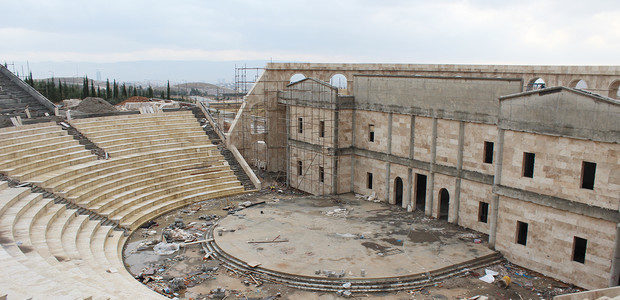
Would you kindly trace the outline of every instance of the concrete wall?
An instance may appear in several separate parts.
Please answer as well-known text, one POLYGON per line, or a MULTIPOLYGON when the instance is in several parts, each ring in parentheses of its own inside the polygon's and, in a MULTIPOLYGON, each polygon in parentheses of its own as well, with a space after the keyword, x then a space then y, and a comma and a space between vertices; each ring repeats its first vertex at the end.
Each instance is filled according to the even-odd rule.
POLYGON ((321 145, 325 147, 334 147, 335 121, 335 116, 333 110, 299 106, 290 106, 290 127, 289 131, 290 138, 299 141, 321 145), (320 122, 324 122, 324 136, 320 137, 320 122), (302 118, 302 133, 299 132, 299 118, 302 118))
POLYGON ((615 242, 616 223, 588 217, 506 197, 500 197, 499 216, 496 248, 502 252, 510 261, 546 275, 589 289, 600 288, 608 286, 615 242), (585 264, 572 261, 573 241, 575 236, 587 239, 587 246, 585 264), (517 221, 528 223, 527 243, 525 246, 516 243, 517 221))
POLYGON ((359 194, 370 195, 374 194, 379 199, 385 202, 388 202, 385 197, 387 190, 386 181, 387 163, 382 161, 358 156, 354 156, 355 163, 354 174, 354 192, 359 194), (367 186, 367 173, 373 173, 373 188, 368 190, 367 186))
POLYGON ((405 108, 413 108, 422 112, 434 110, 442 111, 452 118, 459 118, 463 114, 473 115, 477 120, 492 122, 496 116, 499 104, 497 100, 500 96, 522 92, 522 86, 521 79, 477 78, 393 76, 357 75, 354 79, 355 85, 354 95, 357 107, 362 107, 366 104, 369 108, 378 105, 385 107, 395 106, 405 108))
POLYGON ((333 157, 325 153, 319 154, 316 152, 297 147, 291 146, 289 169, 290 183, 291 187, 310 193, 317 195, 323 195, 332 194, 336 191, 333 189, 332 178, 334 168, 333 161, 333 157), (319 180, 319 167, 324 167, 324 181, 322 184, 319 180), (302 176, 298 175, 298 161, 302 161, 302 176))
POLYGON ((497 138, 497 127, 493 125, 474 123, 465 123, 464 126, 465 133, 464 134, 463 159, 463 168, 469 170, 486 174, 493 175, 494 173, 494 164, 484 163, 484 142, 486 141, 494 143, 494 148, 493 163, 497 158, 498 147, 497 138))
POLYGON ((539 194, 557 197, 589 205, 618 211, 619 207, 620 175, 620 144, 614 144, 521 132, 507 130, 505 133, 501 181, 502 185, 539 194), (587 161, 596 163, 595 181, 593 190, 581 188, 582 161, 587 161), (522 176, 524 152, 535 153, 534 173, 532 178, 522 176))
POLYGON ((362 148, 374 151, 387 153, 388 147, 388 140, 390 136, 388 134, 388 113, 368 111, 356 110, 355 115, 355 124, 354 128, 355 140, 355 147, 362 148), (374 125, 374 142, 369 142, 369 125, 374 125))
POLYGON ((501 128, 551 135, 557 135, 615 143, 620 142, 620 101, 584 93, 580 91, 562 88, 555 88, 532 93, 528 93, 501 98, 500 123, 501 128))
POLYGON ((464 227, 472 229, 486 234, 490 234, 490 216, 493 200, 492 186, 490 185, 462 179, 460 187, 460 194, 459 217, 458 224, 464 227), (479 212, 480 202, 484 202, 489 204, 489 216, 486 223, 480 222, 478 218, 479 212))

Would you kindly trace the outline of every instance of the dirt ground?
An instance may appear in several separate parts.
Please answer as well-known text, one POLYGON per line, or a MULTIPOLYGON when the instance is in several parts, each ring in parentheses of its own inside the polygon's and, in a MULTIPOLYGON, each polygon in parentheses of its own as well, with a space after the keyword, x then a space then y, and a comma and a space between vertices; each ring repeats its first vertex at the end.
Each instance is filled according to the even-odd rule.
MULTIPOLYGON (((230 198, 210 200, 177 210, 154 219, 147 228, 141 228, 135 231, 125 244, 124 255, 125 265, 131 274, 151 288, 171 298, 177 297, 181 299, 337 299, 342 298, 334 293, 319 293, 300 290, 274 283, 262 282, 258 286, 252 279, 235 273, 211 259, 203 259, 205 254, 200 244, 190 244, 169 255, 157 254, 153 247, 162 253, 157 245, 162 239, 162 234, 165 230, 168 241, 174 240, 178 242, 202 240, 207 226, 218 220, 228 216, 228 211, 223 209, 247 201, 280 201, 285 203, 305 195, 273 185, 262 191, 230 198)), ((484 269, 473 270, 463 277, 449 279, 430 287, 415 290, 390 293, 355 294, 350 298, 357 299, 465 299, 479 295, 494 299, 550 299, 556 295, 582 291, 577 288, 512 264, 505 262, 485 268, 499 272, 498 279, 507 274, 513 281, 508 288, 502 288, 494 283, 490 284, 478 279, 486 273, 484 269)), ((409 218, 413 223, 421 217, 402 211, 398 218, 409 218)), ((402 210, 384 203, 391 210, 402 210)), ((446 222, 446 226, 460 228, 446 222)), ((444 222, 436 219, 429 222, 444 222)), ((463 232, 472 232, 463 228, 463 232)))

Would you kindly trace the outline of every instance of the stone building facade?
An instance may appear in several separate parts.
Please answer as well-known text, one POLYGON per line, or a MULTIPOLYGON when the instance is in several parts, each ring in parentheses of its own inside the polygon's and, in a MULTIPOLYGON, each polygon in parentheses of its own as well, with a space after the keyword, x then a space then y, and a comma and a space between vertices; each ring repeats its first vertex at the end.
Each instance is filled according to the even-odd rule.
POLYGON ((500 251, 511 261, 547 275, 587 288, 599 288, 618 284, 618 230, 620 199, 620 101, 576 89, 559 87, 524 92, 523 78, 387 75, 358 74, 353 76, 354 89, 343 96, 337 88, 317 79, 308 78, 288 85, 278 93, 278 103, 286 107, 287 133, 286 155, 287 177, 290 186, 318 195, 352 192, 371 196, 409 210, 423 210, 426 215, 442 219, 489 235, 489 246, 500 251))

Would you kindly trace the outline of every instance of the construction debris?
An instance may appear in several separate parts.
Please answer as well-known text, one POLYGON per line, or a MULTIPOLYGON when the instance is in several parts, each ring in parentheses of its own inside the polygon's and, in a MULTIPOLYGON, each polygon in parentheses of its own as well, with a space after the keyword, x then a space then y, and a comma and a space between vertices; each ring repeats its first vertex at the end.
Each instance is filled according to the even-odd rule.
POLYGON ((88 97, 84 99, 76 106, 73 109, 79 112, 87 114, 98 114, 115 112, 118 110, 114 106, 105 100, 101 98, 93 97, 88 97))

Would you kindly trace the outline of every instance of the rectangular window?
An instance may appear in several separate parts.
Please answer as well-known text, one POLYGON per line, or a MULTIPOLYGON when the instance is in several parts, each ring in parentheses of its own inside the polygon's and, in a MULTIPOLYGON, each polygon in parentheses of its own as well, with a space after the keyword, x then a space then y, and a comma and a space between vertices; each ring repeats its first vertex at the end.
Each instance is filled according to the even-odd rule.
POLYGON ((299 117, 301 118, 298 118, 298 133, 303 133, 303 118, 299 117))
POLYGON ((528 224, 523 222, 517 221, 517 236, 516 241, 517 243, 525 246, 527 244, 528 224))
POLYGON ((372 189, 373 187, 373 174, 368 172, 367 175, 367 187, 368 189, 372 189))
POLYGON ((523 177, 526 177, 533 178, 534 167, 535 159, 535 154, 533 153, 524 152, 523 159, 523 177))
POLYGON ((303 170, 303 166, 302 161, 298 161, 297 166, 298 175, 302 175, 303 170))
POLYGON ((593 190, 595 177, 596 167, 596 163, 589 162, 583 161, 582 168, 582 177, 581 188, 593 190))
POLYGON ((374 142, 375 134, 374 130, 374 126, 373 124, 369 124, 368 126, 369 130, 369 140, 370 142, 374 142))
POLYGON ((492 142, 485 141, 484 144, 484 163, 492 164, 493 162, 494 143, 492 142))
POLYGON ((319 131, 320 137, 325 137, 325 121, 319 121, 319 131))
POLYGON ((576 236, 574 237, 573 250, 573 261, 579 262, 581 263, 585 263, 585 259, 587 244, 587 240, 576 236))
POLYGON ((486 223, 487 223, 488 218, 488 214, 489 204, 485 202, 479 202, 479 222, 486 223))
POLYGON ((324 169, 323 167, 319 167, 319 181, 322 183, 324 183, 324 169))

